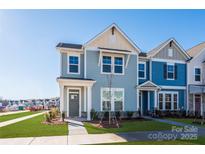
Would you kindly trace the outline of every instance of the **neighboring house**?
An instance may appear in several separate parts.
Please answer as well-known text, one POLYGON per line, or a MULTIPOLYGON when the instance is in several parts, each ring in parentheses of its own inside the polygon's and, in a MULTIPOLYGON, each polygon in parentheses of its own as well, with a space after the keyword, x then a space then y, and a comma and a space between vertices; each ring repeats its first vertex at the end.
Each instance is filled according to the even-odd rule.
POLYGON ((139 90, 140 98, 139 100, 140 104, 141 111, 145 114, 150 111, 152 112, 156 109, 161 110, 186 110, 186 87, 187 83, 186 76, 187 67, 185 62, 190 59, 189 55, 185 51, 179 44, 175 39, 171 38, 158 46, 149 52, 147 53, 139 53, 139 62, 138 66, 139 70, 139 84, 137 89, 139 90))
POLYGON ((189 58, 189 57, 181 46, 174 39, 170 39, 146 54, 141 52, 140 50, 116 24, 112 24, 102 32, 92 39, 83 45, 66 43, 60 43, 56 46, 60 54, 61 63, 60 66, 60 75, 57 79, 60 89, 60 111, 65 112, 67 117, 86 116, 88 121, 91 119, 90 114, 91 109, 98 111, 106 111, 110 110, 115 111, 136 111, 141 110, 143 114, 144 114, 155 109, 166 110, 173 110, 186 109, 186 87, 187 83, 186 78, 186 62, 189 58), (112 100, 109 99, 110 89, 111 89, 112 100))
POLYGON ((203 115, 204 111, 205 111, 205 107, 204 103, 205 99, 205 71, 204 73, 205 67, 205 42, 203 43, 202 43, 193 47, 187 51, 188 53, 192 58, 187 64, 188 68, 187 76, 188 82, 188 104, 188 108, 187 108, 190 113, 198 114, 203 115))

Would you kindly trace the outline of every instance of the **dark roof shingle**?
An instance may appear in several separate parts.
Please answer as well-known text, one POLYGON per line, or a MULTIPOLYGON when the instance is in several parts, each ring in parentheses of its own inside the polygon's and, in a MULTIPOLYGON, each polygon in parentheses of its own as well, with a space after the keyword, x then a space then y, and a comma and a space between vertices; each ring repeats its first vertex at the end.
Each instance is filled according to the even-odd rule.
POLYGON ((78 49, 82 49, 83 46, 81 44, 77 44, 65 43, 58 43, 56 47, 69 48, 78 49))

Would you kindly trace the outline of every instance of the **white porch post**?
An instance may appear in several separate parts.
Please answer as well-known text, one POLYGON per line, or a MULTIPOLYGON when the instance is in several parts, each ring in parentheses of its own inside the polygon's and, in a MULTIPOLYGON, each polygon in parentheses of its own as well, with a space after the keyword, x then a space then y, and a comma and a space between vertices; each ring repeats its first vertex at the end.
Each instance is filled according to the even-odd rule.
POLYGON ((148 111, 150 111, 150 91, 148 91, 148 111))
POLYGON ((84 109, 84 112, 86 112, 87 100, 87 92, 86 94, 87 90, 87 88, 88 87, 84 86, 84 107, 83 105, 84 109))
POLYGON ((201 103, 200 101, 201 109, 201 116, 203 116, 203 94, 201 94, 201 103))
POLYGON ((136 90, 137 100, 137 112, 139 109, 139 89, 136 90))
POLYGON ((87 120, 91 120, 91 114, 90 111, 91 113, 92 101, 92 89, 91 88, 93 87, 89 86, 87 88, 87 95, 88 93, 87 100, 87 120))
POLYGON ((64 109, 64 85, 60 85, 60 112, 62 113, 64 109))
POLYGON ((154 93, 154 107, 156 110, 157 106, 157 90, 155 90, 154 93))

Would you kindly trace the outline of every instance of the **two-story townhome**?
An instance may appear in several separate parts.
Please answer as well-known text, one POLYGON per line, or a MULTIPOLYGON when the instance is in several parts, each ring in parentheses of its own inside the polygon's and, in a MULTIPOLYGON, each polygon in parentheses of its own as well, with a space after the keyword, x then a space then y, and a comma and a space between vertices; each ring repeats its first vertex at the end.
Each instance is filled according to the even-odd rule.
POLYGON ((188 69, 187 75, 188 85, 188 97, 187 110, 188 110, 190 114, 201 115, 203 115, 205 108, 204 101, 205 103, 205 71, 204 73, 205 67, 205 43, 201 43, 193 47, 186 52, 193 58, 187 63, 188 69))
POLYGON ((186 110, 186 84, 187 86, 186 72, 187 70, 186 61, 190 59, 190 57, 174 38, 171 38, 147 53, 139 53, 139 59, 138 70, 139 84, 137 88, 139 91, 139 96, 140 96, 139 100, 140 108, 143 114, 145 114, 150 111, 153 112, 154 109, 166 111, 167 110, 186 110))
POLYGON ((138 67, 137 69, 138 61, 138 55, 140 50, 115 23, 111 25, 92 39, 83 45, 78 44, 60 43, 56 46, 60 54, 61 61, 60 70, 61 70, 60 75, 57 79, 60 89, 60 111, 66 113, 67 117, 72 117, 77 116, 82 117, 85 112, 88 121, 91 119, 90 114, 91 109, 98 111, 106 111, 110 110, 115 111, 137 111, 138 108, 136 88, 138 84, 138 67))

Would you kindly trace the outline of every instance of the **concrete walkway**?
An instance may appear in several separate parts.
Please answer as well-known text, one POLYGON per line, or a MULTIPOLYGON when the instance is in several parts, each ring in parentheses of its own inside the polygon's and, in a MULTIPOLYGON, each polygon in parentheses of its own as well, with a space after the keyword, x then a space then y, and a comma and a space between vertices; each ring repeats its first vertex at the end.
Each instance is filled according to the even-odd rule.
POLYGON ((69 135, 87 135, 88 133, 85 127, 84 128, 84 124, 80 121, 73 120, 69 119, 68 121, 69 135))
POLYGON ((45 111, 43 112, 31 115, 18 118, 6 121, 0 123, 0 127, 2 127, 12 124, 22 121, 28 119, 41 115, 45 113, 46 112, 48 111, 45 111))
POLYGON ((29 110, 24 110, 22 111, 14 111, 6 112, 2 112, 1 111, 0 116, 14 114, 26 112, 29 112, 29 110))

